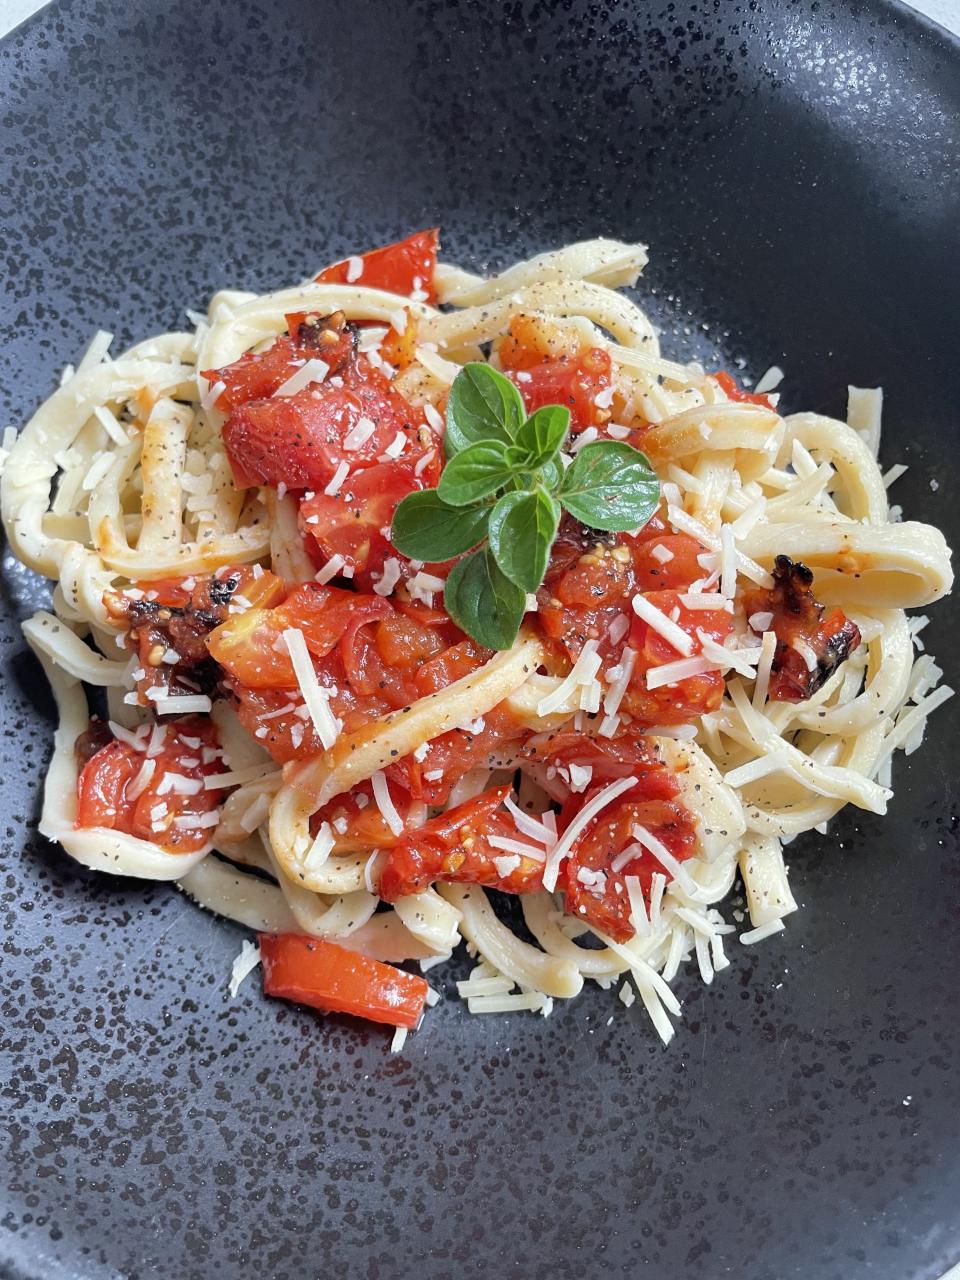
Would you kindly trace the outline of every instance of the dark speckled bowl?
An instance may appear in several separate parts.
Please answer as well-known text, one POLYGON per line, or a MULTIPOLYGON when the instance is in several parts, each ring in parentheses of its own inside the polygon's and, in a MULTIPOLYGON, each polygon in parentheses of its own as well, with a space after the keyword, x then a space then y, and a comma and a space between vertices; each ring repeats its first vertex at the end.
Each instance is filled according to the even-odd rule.
MULTIPOLYGON (((957 715, 948 709, 931 727, 923 752, 897 764, 897 796, 885 821, 854 814, 790 849, 801 910, 785 934, 754 950, 732 944, 734 963, 707 991, 692 974, 678 982, 686 1016, 669 1051, 660 1048, 641 1013, 596 990, 552 1015, 472 1018, 451 998, 394 1057, 387 1032, 261 999, 255 977, 231 1003, 225 985, 242 933, 201 913, 170 888, 86 874, 32 833, 52 711, 14 625, 35 587, 8 562, 2 752, 4 897, 0 1269, 7 1277, 145 1280, 617 1276, 707 1280, 933 1280, 960 1256, 960 866, 956 828, 957 715)), ((885 385, 885 461, 910 464, 896 499, 958 538, 957 230, 960 225, 960 51, 942 33, 893 5, 772 0, 653 3, 193 3, 189 0, 80 1, 48 9, 0 45, 0 240, 5 278, 2 396, 7 421, 21 421, 98 326, 126 340, 175 327, 221 285, 267 290, 337 256, 439 221, 447 257, 481 268, 596 232, 649 241, 654 255, 641 289, 672 353, 759 372, 775 361, 786 367, 785 405, 843 412, 846 383, 885 385)), ((956 681, 957 606, 946 602, 924 635, 956 681)))

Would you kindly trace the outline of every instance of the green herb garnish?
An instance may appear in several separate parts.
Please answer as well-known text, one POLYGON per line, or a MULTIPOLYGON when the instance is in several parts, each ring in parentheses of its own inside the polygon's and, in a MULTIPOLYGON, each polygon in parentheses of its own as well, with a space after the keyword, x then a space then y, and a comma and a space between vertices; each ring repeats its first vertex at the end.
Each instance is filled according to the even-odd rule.
POLYGON ((485 363, 468 363, 455 378, 448 398, 445 439, 446 462, 437 489, 411 493, 398 505, 392 521, 391 541, 403 555, 432 563, 463 555, 448 575, 444 595, 445 609, 461 629, 486 648, 507 649, 516 638, 525 610, 526 594, 536 592, 545 575, 563 509, 586 526, 605 531, 626 531, 643 526, 655 512, 660 496, 659 482, 645 455, 622 441, 600 440, 584 445, 566 467, 560 455, 570 427, 569 409, 548 404, 528 416, 515 384, 485 363))

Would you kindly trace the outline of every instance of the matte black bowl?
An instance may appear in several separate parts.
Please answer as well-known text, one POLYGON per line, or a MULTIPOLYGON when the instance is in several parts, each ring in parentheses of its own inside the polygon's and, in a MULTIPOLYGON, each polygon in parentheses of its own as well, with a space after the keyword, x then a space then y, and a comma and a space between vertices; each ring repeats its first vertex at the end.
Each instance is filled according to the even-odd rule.
MULTIPOLYGON (((596 990, 552 1015, 472 1018, 454 998, 439 1006, 398 1057, 387 1054, 389 1033, 262 999, 255 976, 231 1003, 224 988, 242 931, 206 916, 171 889, 87 874, 31 833, 50 735, 50 701, 7 616, 2 749, 5 924, 2 997, 4 1211, 0 1255, 6 1276, 202 1278, 612 1276, 929 1280, 960 1257, 960 873, 956 829, 957 713, 935 717, 922 752, 896 765, 897 796, 885 821, 854 814, 789 851, 802 909, 784 934, 753 950, 731 944, 735 964, 707 990, 692 973, 678 983, 686 1015, 669 1050, 660 1047, 641 1013, 596 990)), ((758 373, 773 361, 786 366, 785 405, 843 412, 847 381, 886 389, 884 461, 910 464, 896 499, 959 539, 956 363, 960 55, 943 33, 888 3, 748 3, 193 3, 189 0, 80 1, 46 10, 0 45, 0 235, 5 267, 2 394, 7 421, 21 421, 98 326, 117 331, 119 342, 175 327, 217 287, 275 288, 344 253, 440 222, 446 258, 484 268, 597 232, 649 241, 654 256, 640 288, 672 353, 758 373)), ((958 607, 945 602, 924 634, 954 679, 958 607)), ((24 612, 34 587, 7 562, 8 612, 24 612)))

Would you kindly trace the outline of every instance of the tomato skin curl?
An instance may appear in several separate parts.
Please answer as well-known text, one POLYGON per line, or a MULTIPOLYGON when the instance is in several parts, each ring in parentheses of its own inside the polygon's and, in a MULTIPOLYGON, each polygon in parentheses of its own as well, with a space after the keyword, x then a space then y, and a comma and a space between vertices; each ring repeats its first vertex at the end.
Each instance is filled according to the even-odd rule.
POLYGON ((289 934, 260 934, 258 938, 263 969, 263 986, 266 994, 309 1006, 327 1013, 344 1013, 396 1027, 415 1028, 421 1019, 429 988, 424 979, 400 969, 348 950, 330 941, 305 935, 289 934))

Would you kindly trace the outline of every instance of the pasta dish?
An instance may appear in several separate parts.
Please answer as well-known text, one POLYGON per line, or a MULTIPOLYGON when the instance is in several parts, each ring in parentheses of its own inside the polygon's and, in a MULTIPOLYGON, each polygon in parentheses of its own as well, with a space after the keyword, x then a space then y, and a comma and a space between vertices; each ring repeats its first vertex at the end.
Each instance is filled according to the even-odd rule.
POLYGON ((646 265, 645 247, 597 238, 532 258, 487 279, 439 262, 434 230, 327 267, 306 283, 262 296, 223 290, 184 332, 162 334, 111 358, 104 333, 4 451, 1 506, 8 539, 19 560, 54 583, 51 605, 23 625, 55 694, 59 717, 39 830, 88 868, 177 884, 193 901, 256 932, 235 961, 231 990, 260 962, 266 993, 392 1025, 396 1050, 439 995, 424 976, 463 940, 476 965, 457 989, 472 1013, 549 1012, 592 980, 630 1007, 638 998, 665 1043, 682 1009, 669 984, 686 961, 711 983, 745 914, 719 906, 739 882, 749 919, 738 940, 748 945, 780 930, 795 908, 783 850, 801 832, 821 831, 846 804, 882 815, 891 796, 891 757, 919 746, 928 715, 952 695, 922 643, 923 609, 951 590, 950 551, 939 531, 890 507, 887 488, 905 468, 879 469, 881 391, 850 388, 847 421, 779 410, 777 369, 748 390, 729 373, 663 357, 651 321, 625 293, 646 265))

